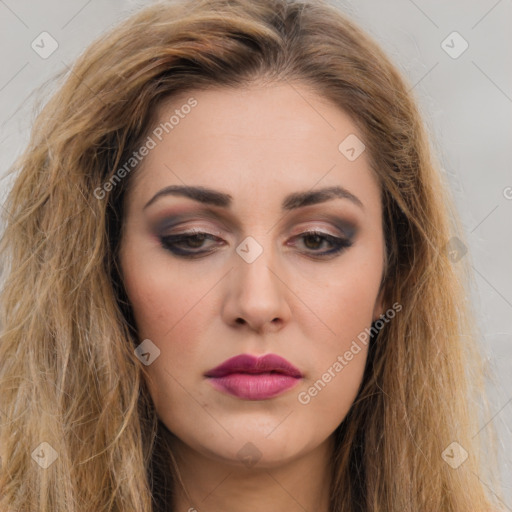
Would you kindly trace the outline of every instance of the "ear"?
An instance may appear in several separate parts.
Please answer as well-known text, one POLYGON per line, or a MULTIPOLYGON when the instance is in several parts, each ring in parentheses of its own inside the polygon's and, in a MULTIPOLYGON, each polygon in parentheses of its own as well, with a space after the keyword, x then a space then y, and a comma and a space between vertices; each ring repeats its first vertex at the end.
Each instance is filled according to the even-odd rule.
POLYGON ((380 292, 376 300, 373 312, 372 321, 376 321, 378 318, 384 314, 383 295, 384 297, 384 287, 382 287, 380 292))

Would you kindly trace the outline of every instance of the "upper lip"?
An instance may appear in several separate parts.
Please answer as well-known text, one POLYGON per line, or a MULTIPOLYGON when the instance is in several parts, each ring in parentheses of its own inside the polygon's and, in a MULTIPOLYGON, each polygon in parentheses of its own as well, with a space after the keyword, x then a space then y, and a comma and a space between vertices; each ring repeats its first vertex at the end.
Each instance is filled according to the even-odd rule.
POLYGON ((257 357, 247 354, 242 354, 233 357, 225 361, 218 366, 205 373, 205 377, 222 377, 234 373, 240 373, 257 374, 273 372, 298 378, 302 378, 302 372, 284 358, 274 354, 267 354, 263 356, 257 357))

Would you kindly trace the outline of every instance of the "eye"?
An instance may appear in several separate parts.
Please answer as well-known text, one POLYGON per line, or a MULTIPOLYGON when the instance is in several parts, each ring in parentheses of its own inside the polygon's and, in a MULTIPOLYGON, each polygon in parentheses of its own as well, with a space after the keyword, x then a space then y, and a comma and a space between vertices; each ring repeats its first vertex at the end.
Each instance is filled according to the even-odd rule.
POLYGON ((303 239, 303 244, 308 250, 312 251, 314 256, 319 257, 325 257, 335 255, 341 252, 345 249, 353 244, 351 240, 335 236, 319 231, 312 230, 303 233, 293 238, 296 239, 303 239), (330 250, 320 252, 318 249, 325 243, 331 246, 330 250))
POLYGON ((160 240, 163 247, 178 256, 187 257, 192 257, 195 255, 201 255, 209 251, 197 251, 197 249, 203 248, 205 240, 221 240, 217 237, 209 233, 198 231, 194 231, 190 232, 186 232, 174 235, 161 236, 160 240))
MULTIPOLYGON (((160 236, 160 240, 163 247, 179 257, 189 258, 200 257, 213 252, 212 244, 204 250, 198 250, 205 248, 205 241, 210 240, 219 242, 215 245, 222 244, 222 240, 218 237, 210 233, 198 231, 191 231, 173 235, 160 236)), ((320 231, 311 230, 303 233, 294 237, 293 240, 302 239, 307 253, 308 251, 315 257, 326 257, 336 255, 353 244, 352 240, 334 236, 320 231), (332 249, 321 251, 318 250, 326 243, 332 249)))

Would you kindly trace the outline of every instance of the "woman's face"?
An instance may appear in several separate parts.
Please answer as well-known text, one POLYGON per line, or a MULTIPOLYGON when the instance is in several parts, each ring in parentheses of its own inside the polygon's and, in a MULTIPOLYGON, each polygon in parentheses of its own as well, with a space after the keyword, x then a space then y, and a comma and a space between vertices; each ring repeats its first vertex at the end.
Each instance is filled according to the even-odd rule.
POLYGON ((227 463, 272 467, 326 448, 331 434, 346 416, 361 384, 368 346, 359 342, 356 350, 353 342, 383 311, 379 291, 385 256, 379 187, 373 175, 356 126, 344 112, 300 84, 281 83, 240 89, 195 91, 177 96, 159 108, 159 118, 139 154, 144 156, 126 200, 125 220, 120 259, 126 291, 134 311, 140 342, 139 356, 149 374, 148 386, 160 420, 177 436, 180 450, 227 463), (267 366, 251 366, 251 359, 216 372, 210 371, 229 359, 243 354, 256 357, 272 353, 285 359, 296 369, 287 371, 270 357, 267 366), (200 187, 207 190, 189 197, 181 193, 162 193, 168 187, 200 187), (323 188, 339 187, 340 194, 319 193, 323 188), (192 231, 206 233, 187 239, 178 236, 192 231))

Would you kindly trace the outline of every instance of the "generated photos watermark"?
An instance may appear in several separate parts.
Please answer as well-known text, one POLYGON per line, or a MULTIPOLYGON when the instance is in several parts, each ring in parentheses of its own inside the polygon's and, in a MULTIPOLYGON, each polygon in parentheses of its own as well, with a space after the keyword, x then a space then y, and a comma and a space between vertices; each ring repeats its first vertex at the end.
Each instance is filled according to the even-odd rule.
POLYGON ((101 187, 97 187, 94 191, 94 196, 98 199, 104 199, 108 192, 112 191, 118 183, 130 173, 163 139, 165 135, 170 133, 191 111, 198 103, 194 97, 190 97, 179 109, 175 109, 174 114, 170 116, 168 120, 159 124, 146 139, 137 151, 134 151, 128 159, 101 187))
POLYGON ((402 311, 402 305, 396 302, 378 319, 374 322, 370 329, 366 328, 358 334, 357 339, 352 340, 350 348, 342 355, 338 355, 336 359, 317 381, 305 391, 301 391, 297 397, 300 404, 305 405, 309 404, 311 400, 319 394, 327 385, 333 379, 339 374, 362 349, 362 345, 367 346, 371 335, 376 335, 385 324, 395 317, 396 313, 402 311))

